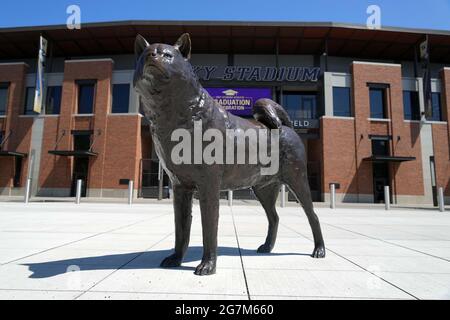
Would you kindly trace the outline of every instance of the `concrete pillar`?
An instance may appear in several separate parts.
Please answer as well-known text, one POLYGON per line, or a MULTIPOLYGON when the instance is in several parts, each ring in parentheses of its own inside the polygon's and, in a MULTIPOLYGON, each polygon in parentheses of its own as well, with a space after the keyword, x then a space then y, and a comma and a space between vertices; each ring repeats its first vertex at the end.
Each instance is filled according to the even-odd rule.
POLYGON ((385 210, 390 210, 390 188, 389 186, 385 186, 384 188, 385 204, 385 210))
POLYGON ((233 205, 233 192, 234 191, 230 190, 228 192, 228 204, 231 208, 233 205))
POLYGON ((336 207, 336 186, 335 184, 331 184, 330 187, 330 207, 331 209, 335 209, 336 207))
POLYGON ((280 203, 281 201, 281 206, 283 209, 286 205, 286 188, 284 184, 281 187, 281 192, 280 197, 281 195, 280 203))
POLYGON ((81 197, 82 185, 83 181, 80 179, 78 180, 77 180, 76 197, 76 203, 77 205, 81 203, 81 197))
POLYGON ((25 194, 24 199, 25 204, 28 204, 29 203, 31 188, 31 181, 32 181, 29 177, 26 182, 25 194))
POLYGON ((438 191, 438 195, 439 211, 444 213, 445 209, 444 195, 443 188, 441 187, 439 187, 438 191))
POLYGON ((134 190, 134 181, 132 180, 129 181, 128 196, 128 204, 131 205, 133 204, 134 190))

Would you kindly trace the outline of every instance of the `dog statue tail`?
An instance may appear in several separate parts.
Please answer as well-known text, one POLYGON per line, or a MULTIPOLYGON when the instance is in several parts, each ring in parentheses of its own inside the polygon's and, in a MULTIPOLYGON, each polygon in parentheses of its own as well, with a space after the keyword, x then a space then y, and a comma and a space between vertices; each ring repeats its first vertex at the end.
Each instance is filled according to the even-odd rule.
POLYGON ((281 129, 283 125, 288 127, 293 128, 293 125, 290 119, 288 114, 282 106, 272 100, 268 99, 258 99, 254 105, 253 110, 253 116, 256 120, 260 122, 266 126, 270 129, 281 129))

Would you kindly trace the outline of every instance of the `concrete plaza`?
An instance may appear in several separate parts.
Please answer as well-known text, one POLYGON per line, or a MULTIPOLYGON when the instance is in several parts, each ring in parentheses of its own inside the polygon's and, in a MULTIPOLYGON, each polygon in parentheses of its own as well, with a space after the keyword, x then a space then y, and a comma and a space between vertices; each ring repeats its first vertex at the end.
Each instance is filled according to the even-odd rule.
POLYGON ((434 209, 394 209, 388 212, 379 207, 357 207, 336 209, 318 208, 327 249, 327 257, 318 261, 309 256, 313 248, 312 235, 306 218, 300 207, 291 206, 279 209, 280 220, 279 237, 273 254, 257 255, 255 251, 265 240, 267 224, 263 209, 257 205, 243 205, 237 202, 233 208, 222 204, 219 231, 219 254, 217 275, 199 278, 192 273, 202 257, 199 205, 195 205, 190 249, 182 267, 175 269, 160 269, 159 262, 172 252, 174 233, 172 206, 168 203, 136 204, 131 207, 122 203, 84 203, 78 206, 71 203, 31 203, 27 205, 4 201, 0 206, 0 299, 253 299, 450 299, 450 211, 441 213, 434 209))

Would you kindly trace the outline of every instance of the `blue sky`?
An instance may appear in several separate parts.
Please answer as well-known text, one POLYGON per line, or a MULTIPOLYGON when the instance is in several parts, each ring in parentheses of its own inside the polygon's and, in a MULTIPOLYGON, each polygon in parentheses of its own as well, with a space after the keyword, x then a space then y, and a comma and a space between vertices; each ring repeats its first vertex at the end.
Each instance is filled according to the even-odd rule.
POLYGON ((374 4, 381 6, 382 20, 382 26, 390 26, 450 30, 450 0, 429 0, 425 1, 411 0, 375 0, 371 1, 361 0, 270 0, 158 0, 41 0, 9 0, 2 2, 0 14, 0 27, 32 26, 39 25, 64 24, 67 19, 66 8, 70 5, 75 4, 81 7, 82 23, 91 22, 126 20, 201 20, 280 21, 324 21, 365 24, 367 17, 366 10, 369 5, 374 4))

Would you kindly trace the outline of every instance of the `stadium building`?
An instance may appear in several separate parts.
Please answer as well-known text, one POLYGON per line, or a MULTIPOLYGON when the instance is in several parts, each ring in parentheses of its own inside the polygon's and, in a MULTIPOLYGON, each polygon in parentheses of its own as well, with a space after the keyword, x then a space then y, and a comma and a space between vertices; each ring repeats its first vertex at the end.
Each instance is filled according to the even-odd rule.
MULTIPOLYGON (((337 184, 337 201, 378 203, 384 201, 384 186, 390 186, 392 203, 401 204, 435 204, 438 187, 444 188, 446 202, 450 203, 450 32, 445 31, 390 28, 371 30, 361 26, 327 23, 275 23, 129 21, 121 22, 83 24, 81 30, 70 30, 65 26, 53 26, 0 29, 0 196, 23 195, 27 179, 31 178, 31 195, 37 197, 66 197, 74 195, 77 179, 84 180, 83 195, 90 197, 127 197, 128 181, 133 180, 138 198, 170 197, 170 187, 167 177, 161 173, 157 157, 153 149, 148 124, 139 112, 139 100, 132 86, 134 63, 134 39, 140 33, 151 42, 174 43, 182 33, 190 33, 193 46, 192 63, 198 76, 211 95, 231 111, 244 117, 251 115, 252 104, 259 98, 266 97, 274 99, 285 107, 307 148, 309 181, 315 201, 330 201, 330 184, 337 184), (33 111, 37 83, 38 57, 41 35, 49 42, 42 91, 44 97, 43 110, 39 115, 33 111)), ((252 197, 251 191, 236 192, 238 198, 252 197)))

